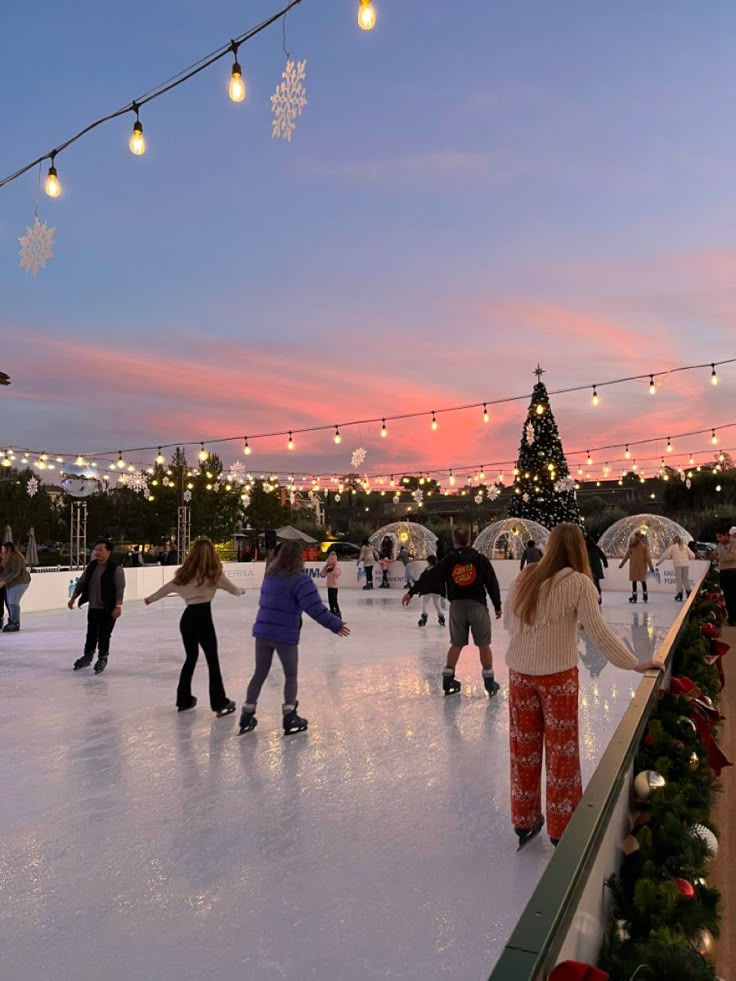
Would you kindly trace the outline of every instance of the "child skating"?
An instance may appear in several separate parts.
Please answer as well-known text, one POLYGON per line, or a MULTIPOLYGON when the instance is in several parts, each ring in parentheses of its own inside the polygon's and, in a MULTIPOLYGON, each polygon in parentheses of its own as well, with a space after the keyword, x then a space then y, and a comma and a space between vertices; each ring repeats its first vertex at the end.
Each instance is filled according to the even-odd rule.
POLYGON ((333 548, 328 554, 326 562, 320 573, 321 577, 326 579, 328 599, 328 604, 330 612, 336 616, 341 618, 341 613, 338 601, 339 580, 341 573, 336 552, 333 548))
POLYGON ((249 684, 239 723, 241 734, 253 730, 257 724, 256 705, 263 685, 271 669, 274 653, 278 654, 285 675, 283 714, 283 728, 286 735, 306 731, 308 724, 307 720, 298 716, 297 686, 298 648, 303 612, 343 638, 350 634, 349 628, 325 607, 312 580, 303 570, 303 544, 297 541, 285 541, 281 545, 266 569, 253 635, 256 640, 255 658, 256 662, 255 671, 249 684))
POLYGON ((222 565, 212 542, 207 539, 200 539, 192 547, 183 564, 171 581, 143 600, 147 606, 166 596, 175 594, 184 599, 186 607, 179 624, 186 654, 178 685, 176 702, 179 713, 194 708, 198 701, 191 693, 191 684, 201 645, 204 652, 209 672, 209 692, 211 708, 220 718, 235 711, 236 704, 226 696, 219 663, 217 639, 211 613, 211 602, 217 590, 222 589, 236 596, 242 596, 247 590, 234 584, 224 575, 222 565))
MULTIPOLYGON (((444 608, 445 598, 444 593, 431 592, 433 593, 422 593, 422 612, 418 624, 419 628, 427 625, 430 602, 433 605, 438 619, 438 624, 443 627, 445 626, 444 608)), ((434 555, 429 555, 427 559, 427 567, 418 580, 418 585, 421 584, 423 578, 427 572, 436 566, 438 558, 434 555)))

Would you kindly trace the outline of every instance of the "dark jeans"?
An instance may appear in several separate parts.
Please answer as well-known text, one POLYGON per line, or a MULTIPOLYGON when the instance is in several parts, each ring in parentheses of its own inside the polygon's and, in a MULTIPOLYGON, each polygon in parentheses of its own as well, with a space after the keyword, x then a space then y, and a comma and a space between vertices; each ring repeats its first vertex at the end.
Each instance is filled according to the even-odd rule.
MULTIPOLYGON (((632 588, 632 593, 635 597, 637 594, 637 590, 638 582, 633 580, 631 584, 632 588)), ((642 591, 643 596, 647 596, 648 592, 647 585, 645 581, 641 581, 642 591)))
POLYGON ((284 705, 296 705, 297 691, 298 647, 294 645, 277 644, 264 638, 258 637, 256 641, 255 653, 256 665, 254 674, 248 686, 246 696, 246 705, 255 707, 263 685, 271 669, 274 652, 278 654, 285 675, 284 698, 284 705))
POLYGON ((720 571, 719 578, 725 601, 729 623, 736 624, 736 569, 729 569, 720 571))
POLYGON ((594 578, 593 581, 599 595, 600 598, 601 594, 602 596, 600 583, 601 581, 600 579, 594 578))
POLYGON ((116 622, 111 613, 101 609, 88 608, 87 631, 84 649, 84 656, 92 658, 97 648, 99 657, 106 659, 109 655, 110 639, 116 622))
POLYGON ((372 589, 373 583, 373 566, 365 566, 364 568, 366 579, 366 585, 372 589))
POLYGON ((328 597, 328 603, 330 612, 339 617, 341 617, 341 612, 338 603, 338 587, 328 587, 327 591, 328 597))
POLYGON ((180 629, 186 654, 186 658, 180 676, 177 692, 177 707, 189 706, 192 696, 191 685, 201 646, 206 659, 209 673, 209 693, 211 709, 216 712, 222 710, 228 701, 225 691, 219 663, 217 639, 211 613, 211 603, 200 603, 186 607, 180 621, 180 629))

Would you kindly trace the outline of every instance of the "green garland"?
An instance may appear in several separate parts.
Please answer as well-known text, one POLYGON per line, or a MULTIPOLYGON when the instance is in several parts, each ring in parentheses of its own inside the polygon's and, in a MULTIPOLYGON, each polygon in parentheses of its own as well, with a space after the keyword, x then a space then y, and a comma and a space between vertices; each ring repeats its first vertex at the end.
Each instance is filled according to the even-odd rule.
MULTIPOLYGON (((615 981, 662 979, 669 981, 717 981, 715 967, 697 950, 704 930, 718 937, 720 916, 720 893, 705 882, 711 857, 705 843, 691 832, 692 825, 701 824, 711 828, 710 813, 719 785, 700 736, 689 721, 689 700, 669 693, 662 696, 635 761, 635 773, 654 769, 668 781, 634 816, 638 850, 624 858, 620 873, 607 881, 613 896, 613 916, 601 951, 600 966, 615 981), (695 888, 693 897, 683 895, 675 879, 684 880, 695 888)), ((710 653, 710 642, 699 632, 702 624, 718 622, 723 617, 720 603, 712 598, 719 590, 715 573, 710 571, 673 658, 673 676, 690 678, 716 705, 721 687, 716 669, 704 660, 710 653)))

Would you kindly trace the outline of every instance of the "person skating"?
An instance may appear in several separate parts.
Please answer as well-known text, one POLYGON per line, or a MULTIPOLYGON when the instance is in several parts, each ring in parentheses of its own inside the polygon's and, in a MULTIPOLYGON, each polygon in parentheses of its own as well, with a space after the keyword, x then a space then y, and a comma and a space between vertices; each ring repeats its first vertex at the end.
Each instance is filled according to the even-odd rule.
POLYGON ((232 583, 224 574, 221 561, 211 541, 203 538, 196 541, 174 578, 143 600, 147 606, 169 595, 179 595, 186 603, 180 622, 180 629, 186 656, 181 672, 177 689, 176 703, 179 713, 194 708, 198 701, 192 694, 191 685, 201 646, 206 659, 209 676, 209 696, 211 709, 219 718, 235 711, 236 703, 227 697, 219 664, 217 636, 212 618, 211 603, 218 588, 236 596, 243 596, 247 590, 232 583))
POLYGON ((320 572, 320 576, 326 579, 328 599, 328 604, 330 612, 336 616, 341 618, 341 613, 338 600, 339 584, 339 579, 341 574, 336 551, 332 549, 328 552, 326 563, 320 572))
POLYGON ((552 529, 543 560, 525 570, 513 584, 507 597, 504 624, 511 637, 506 658, 510 671, 509 687, 511 790, 511 816, 520 849, 538 835, 545 824, 541 805, 541 774, 543 754, 546 760, 547 827, 552 843, 557 844, 582 796, 578 728, 578 621, 607 660, 621 668, 643 673, 651 668, 662 670, 662 665, 650 660, 642 664, 606 625, 598 604, 582 532, 576 524, 563 523, 552 529))
POLYGON ((303 569, 303 545, 297 541, 284 541, 280 546, 266 568, 257 617, 253 629, 255 640, 255 671, 248 686, 239 724, 241 734, 253 730, 257 724, 256 711, 258 697, 271 668, 274 653, 278 654, 285 675, 283 714, 283 730, 287 735, 305 731, 309 722, 297 714, 298 703, 297 698, 298 645, 302 623, 302 614, 306 613, 324 627, 343 637, 349 636, 350 631, 344 622, 325 607, 313 582, 303 569))
POLYGON ((121 615, 125 588, 125 576, 123 568, 112 560, 113 544, 109 539, 100 539, 95 543, 92 559, 78 580, 68 604, 69 609, 73 609, 76 601, 79 596, 79 608, 88 603, 87 630, 83 655, 74 662, 74 671, 91 665, 96 649, 99 655, 93 671, 98 674, 104 671, 108 662, 111 636, 117 620, 121 615))
POLYGON ((373 569, 379 558, 378 554, 374 547, 370 544, 369 539, 365 538, 362 543, 357 560, 358 567, 363 566, 366 578, 366 582, 363 588, 365 590, 373 590, 373 569))
POLYGON ((542 550, 537 547, 535 541, 531 539, 527 542, 522 555, 520 563, 520 569, 523 570, 527 564, 533 564, 539 562, 543 555, 542 550))
POLYGON ((719 570, 719 579, 727 611, 728 623, 731 627, 736 625, 736 529, 723 526, 716 534, 717 544, 716 554, 719 570))
MULTIPOLYGON (((433 605, 438 618, 438 625, 445 627, 444 607, 445 593, 422 593, 422 612, 418 624, 419 627, 424 627, 428 621, 429 606, 431 601, 433 605)), ((419 582, 421 582, 423 576, 437 565, 437 557, 434 555, 429 555, 427 559, 427 567, 420 577, 419 582)))
POLYGON ((455 677, 455 670, 462 648, 467 644, 472 631, 473 642, 478 646, 485 687, 489 697, 493 697, 500 688, 494 677, 491 643, 491 624, 486 597, 490 596, 498 620, 502 614, 500 590, 493 567, 487 558, 469 545, 469 531, 463 527, 456 527, 453 534, 454 547, 443 560, 431 569, 427 569, 419 582, 411 586, 402 599, 402 604, 406 606, 417 593, 436 593, 445 588, 450 602, 450 646, 443 675, 443 689, 446 696, 460 691, 461 686, 455 677))
POLYGON ((681 536, 675 534, 672 544, 662 555, 656 565, 657 569, 665 560, 671 560, 674 568, 676 593, 675 601, 682 601, 684 596, 689 596, 691 592, 689 577, 689 561, 695 559, 695 555, 683 542, 681 536))
POLYGON ((586 534, 585 539, 586 549, 591 570, 592 578, 598 594, 598 602, 602 605, 602 594, 600 582, 605 578, 604 569, 608 567, 608 561, 604 552, 595 541, 590 534, 586 534))
POLYGON ((5 599, 8 611, 8 623, 2 628, 4 633, 18 632, 20 628, 20 619, 21 600, 31 581, 31 577, 24 558, 13 542, 7 542, 2 545, 2 571, 0 581, 0 588, 4 587, 5 599))
POLYGON ((415 582, 412 571, 412 560, 410 556, 409 551, 405 544, 399 548, 398 559, 404 566, 405 582, 408 589, 413 586, 415 582))
POLYGON ((641 582, 643 602, 648 602, 648 593, 646 580, 647 570, 654 572, 654 568, 648 546, 644 540, 641 532, 637 531, 632 537, 626 553, 619 566, 621 569, 628 561, 629 565, 629 577, 632 587, 632 594, 628 602, 637 603, 637 585, 641 582))
POLYGON ((379 588, 390 588, 390 583, 388 574, 393 557, 393 543, 390 536, 386 534, 381 545, 379 562, 382 573, 382 580, 379 588))

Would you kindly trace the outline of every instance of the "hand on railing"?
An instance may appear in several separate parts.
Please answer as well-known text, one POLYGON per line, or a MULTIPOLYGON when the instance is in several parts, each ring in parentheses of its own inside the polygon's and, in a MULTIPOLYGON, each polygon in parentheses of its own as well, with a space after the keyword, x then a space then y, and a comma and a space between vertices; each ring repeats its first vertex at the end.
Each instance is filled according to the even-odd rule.
POLYGON ((655 670, 661 673, 665 671, 665 666, 662 662, 654 659, 640 663, 634 670, 639 673, 643 674, 650 670, 655 670))

